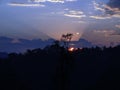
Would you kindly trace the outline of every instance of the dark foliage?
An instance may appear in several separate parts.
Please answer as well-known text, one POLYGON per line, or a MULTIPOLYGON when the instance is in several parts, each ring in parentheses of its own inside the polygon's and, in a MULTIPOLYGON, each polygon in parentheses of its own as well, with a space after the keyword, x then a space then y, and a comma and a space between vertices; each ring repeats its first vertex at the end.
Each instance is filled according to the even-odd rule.
POLYGON ((107 47, 99 48, 100 47, 92 48, 85 48, 76 50, 72 52, 68 52, 64 47, 60 47, 58 42, 55 42, 54 44, 43 49, 41 49, 27 50, 24 54, 10 53, 6 59, 0 59, 0 90, 120 90, 120 46, 105 48, 107 47))

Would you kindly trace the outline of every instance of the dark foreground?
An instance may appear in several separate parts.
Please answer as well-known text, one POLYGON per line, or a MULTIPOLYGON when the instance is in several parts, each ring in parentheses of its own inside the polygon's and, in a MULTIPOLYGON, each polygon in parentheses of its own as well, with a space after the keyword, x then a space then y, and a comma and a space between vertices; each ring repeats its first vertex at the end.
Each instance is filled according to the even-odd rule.
POLYGON ((4 59, 0 59, 0 90, 120 90, 120 46, 119 46, 112 48, 104 48, 102 49, 97 47, 88 49, 87 48, 81 49, 79 49, 73 52, 69 52, 67 51, 62 47, 61 47, 53 45, 43 50, 40 49, 30 50, 23 54, 19 54, 13 53, 9 54, 8 58, 4 59))

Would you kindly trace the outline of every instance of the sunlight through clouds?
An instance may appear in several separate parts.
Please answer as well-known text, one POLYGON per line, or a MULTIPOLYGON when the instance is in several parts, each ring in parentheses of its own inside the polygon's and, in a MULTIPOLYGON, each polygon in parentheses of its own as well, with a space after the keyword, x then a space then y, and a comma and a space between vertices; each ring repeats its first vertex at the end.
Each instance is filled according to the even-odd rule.
MULTIPOLYGON (((61 34, 69 32, 74 33, 78 32, 80 34, 75 34, 74 38, 76 38, 72 40, 79 40, 79 38, 85 38, 86 40, 100 42, 101 44, 104 39, 105 35, 108 39, 112 34, 112 38, 116 38, 116 34, 118 38, 118 36, 120 27, 119 22, 120 24, 120 3, 119 5, 120 0, 4 0, 0 1, 0 25, 1 29, 0 31, 0 35, 7 36, 19 37, 28 38, 26 39, 33 38, 44 38, 48 36, 53 38, 58 39, 60 38, 61 34), (98 40, 93 40, 97 38, 93 38, 96 37, 99 36, 98 40), (46 35, 41 35, 41 32, 45 33, 46 35), (36 31, 38 31, 36 36, 36 31), (101 38, 101 42, 99 41, 101 38)), ((118 42, 118 39, 115 41, 118 42)))

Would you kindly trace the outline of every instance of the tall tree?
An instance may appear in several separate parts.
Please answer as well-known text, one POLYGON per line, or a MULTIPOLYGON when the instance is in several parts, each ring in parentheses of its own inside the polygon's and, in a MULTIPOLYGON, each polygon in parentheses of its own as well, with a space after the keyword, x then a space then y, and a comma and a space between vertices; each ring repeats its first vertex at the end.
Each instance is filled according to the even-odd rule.
POLYGON ((63 34, 61 38, 61 40, 64 44, 64 47, 67 48, 69 47, 69 43, 71 42, 73 35, 72 33, 66 33, 68 34, 63 34))

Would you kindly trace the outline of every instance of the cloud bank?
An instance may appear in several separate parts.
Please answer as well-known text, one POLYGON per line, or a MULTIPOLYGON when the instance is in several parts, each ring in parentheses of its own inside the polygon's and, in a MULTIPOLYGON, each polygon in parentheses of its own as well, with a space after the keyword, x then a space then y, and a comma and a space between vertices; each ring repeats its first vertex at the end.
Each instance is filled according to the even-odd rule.
POLYGON ((100 11, 102 14, 98 16, 90 16, 91 18, 98 19, 107 19, 116 18, 120 18, 120 0, 111 0, 107 3, 108 4, 98 3, 94 1, 93 2, 94 9, 97 11, 100 11))

